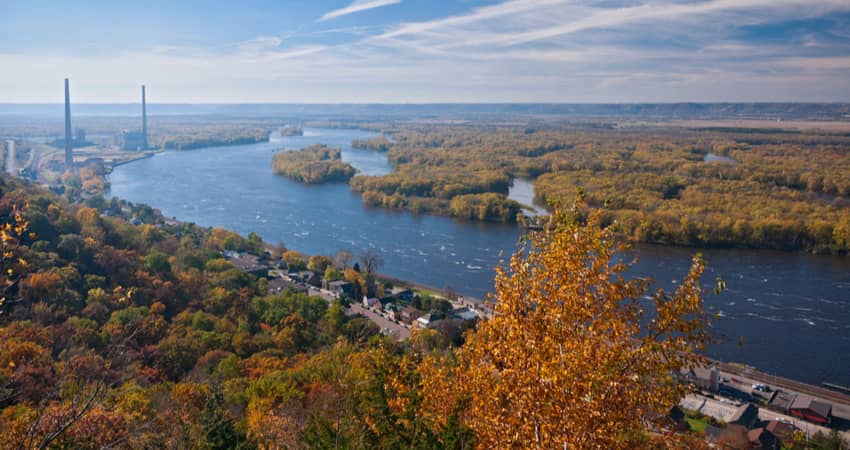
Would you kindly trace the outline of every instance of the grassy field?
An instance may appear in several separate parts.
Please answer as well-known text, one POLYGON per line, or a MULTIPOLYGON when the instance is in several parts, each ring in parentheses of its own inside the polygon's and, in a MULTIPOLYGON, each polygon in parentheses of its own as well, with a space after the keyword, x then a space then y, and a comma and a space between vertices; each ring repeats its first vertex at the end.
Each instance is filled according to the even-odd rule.
POLYGON ((686 420, 689 425, 691 430, 700 433, 704 431, 708 424, 707 422, 701 419, 695 418, 686 418, 686 420))

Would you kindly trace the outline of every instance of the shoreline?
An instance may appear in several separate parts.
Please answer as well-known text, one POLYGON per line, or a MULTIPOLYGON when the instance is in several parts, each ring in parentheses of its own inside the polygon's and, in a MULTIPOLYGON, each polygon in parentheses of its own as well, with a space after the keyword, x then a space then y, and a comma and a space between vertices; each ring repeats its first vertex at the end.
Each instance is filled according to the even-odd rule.
MULTIPOLYGON (((362 205, 364 209, 374 208, 379 210, 399 212, 415 215, 423 215, 437 217, 441 217, 460 222, 475 224, 484 224, 490 226, 498 226, 515 227, 521 230, 538 229, 522 222, 549 215, 549 211, 544 208, 533 204, 527 205, 512 198, 522 206, 520 211, 524 217, 523 221, 515 220, 506 222, 490 220, 476 220, 461 218, 446 214, 442 214, 437 211, 418 212, 408 208, 401 207, 397 208, 380 206, 362 205), (525 211, 544 211, 544 213, 529 215, 525 211)), ((737 250, 774 251, 789 254, 800 254, 816 256, 830 256, 850 260, 850 253, 846 254, 807 251, 803 249, 788 249, 750 246, 745 243, 732 243, 724 245, 701 246, 678 243, 668 243, 636 241, 629 239, 629 244, 633 247, 640 245, 647 245, 668 248, 694 249, 697 254, 702 250, 737 250)), ((186 151, 198 151, 208 148, 249 145, 274 142, 270 138, 277 132, 273 132, 263 141, 232 144, 211 145, 188 149, 175 149, 161 148, 153 153, 156 154, 171 151, 179 152, 186 151)), ((362 192, 354 190, 349 180, 345 182, 353 193, 359 196, 362 204, 363 198, 362 192)), ((114 167, 131 163, 145 158, 137 158, 112 165, 114 167)), ((368 132, 374 131, 356 127, 350 129, 368 132)), ((312 127, 316 129, 322 129, 327 127, 312 127)), ((510 193, 505 197, 511 199, 510 193)), ((296 181, 286 177, 289 181, 296 181)), ((326 183, 334 183, 330 181, 326 183)))

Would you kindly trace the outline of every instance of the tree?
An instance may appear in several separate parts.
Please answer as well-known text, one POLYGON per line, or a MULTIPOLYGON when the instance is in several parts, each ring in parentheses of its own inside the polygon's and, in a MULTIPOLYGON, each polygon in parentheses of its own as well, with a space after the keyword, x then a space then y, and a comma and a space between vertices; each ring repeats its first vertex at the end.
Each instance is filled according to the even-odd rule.
POLYGON ((332 262, 330 257, 326 256, 318 255, 310 256, 307 264, 307 268, 312 271, 320 274, 324 273, 327 268, 330 267, 332 262))
POLYGON ((4 313, 2 308, 8 303, 7 292, 13 292, 28 264, 22 257, 20 250, 21 240, 28 237, 34 238, 32 234, 28 235, 28 223, 14 207, 8 220, 0 226, 0 314, 4 313))
POLYGON ((171 271, 171 266, 169 260, 168 255, 158 251, 153 251, 145 258, 145 265, 153 274, 169 274, 171 271))
POLYGON ((603 228, 601 213, 592 213, 585 221, 579 208, 569 210, 557 209, 544 230, 529 234, 529 247, 512 256, 509 270, 497 269, 494 319, 483 322, 453 358, 429 357, 422 366, 426 412, 439 427, 447 427, 447 418, 457 410, 460 422, 474 430, 478 448, 632 448, 645 437, 647 425, 658 420, 684 395, 684 387, 672 379, 671 374, 702 361, 698 353, 710 339, 700 284, 703 264, 697 256, 678 290, 672 296, 659 289, 652 296, 655 318, 643 321, 646 305, 639 301, 649 287, 647 280, 622 278, 627 266, 617 261, 616 255, 625 248, 609 228, 603 228), (455 408, 464 401, 467 407, 460 411, 455 408))
POLYGON ((202 448, 213 450, 224 449, 251 448, 246 442, 246 437, 237 430, 232 420, 226 410, 222 390, 218 382, 213 381, 210 386, 210 392, 208 396, 201 420, 203 431, 203 439, 202 448))
POLYGON ((378 270, 378 269, 384 262, 381 256, 377 252, 370 250, 366 250, 361 253, 360 257, 360 261, 362 269, 368 273, 372 273, 378 270))
POLYGON ((353 260, 353 256, 351 252, 347 250, 341 250, 335 255, 334 260, 335 264, 343 270, 347 269, 353 260))

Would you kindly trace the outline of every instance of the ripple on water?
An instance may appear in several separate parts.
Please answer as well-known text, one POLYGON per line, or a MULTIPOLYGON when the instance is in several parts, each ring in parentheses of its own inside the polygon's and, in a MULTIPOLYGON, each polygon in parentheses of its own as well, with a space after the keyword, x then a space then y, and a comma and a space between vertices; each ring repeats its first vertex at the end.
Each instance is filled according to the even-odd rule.
MULTIPOLYGON (((137 203, 147 203, 162 210, 166 216, 210 226, 230 228, 244 235, 254 230, 269 242, 292 242, 292 248, 307 254, 333 254, 345 248, 356 255, 377 243, 386 250, 384 273, 437 287, 449 283, 467 295, 483 298, 493 285, 492 270, 504 251, 505 258, 514 252, 519 232, 514 228, 484 224, 469 224, 432 216, 422 216, 364 208, 360 199, 345 185, 304 186, 269 174, 272 148, 300 148, 317 142, 348 150, 352 139, 368 138, 372 135, 354 130, 319 130, 323 136, 280 140, 272 144, 223 148, 215 151, 169 152, 116 168, 110 176, 113 195, 137 203), (253 219, 256 214, 269 221, 264 224, 253 219), (429 254, 427 259, 419 255, 417 249, 429 254), (341 237, 337 240, 328 237, 335 234, 341 237)), ((763 251, 703 249, 703 254, 710 263, 704 280, 713 280, 712 271, 729 281, 729 289, 708 306, 720 309, 715 325, 726 335, 747 337, 746 342, 768 341, 774 344, 768 348, 752 345, 711 347, 708 356, 750 363, 765 370, 815 383, 816 374, 834 365, 835 353, 850 354, 850 264, 847 259, 763 251), (828 346, 810 347, 807 339, 829 326, 821 317, 830 318, 838 328, 828 346), (799 333, 789 333, 788 324, 797 315, 816 323, 794 322, 799 333), (781 311, 754 305, 769 299, 773 305, 782 305, 781 311), (786 359, 790 353, 800 358, 792 365, 786 359), (813 311, 793 310, 789 307, 812 307, 813 311)), ((670 289, 672 278, 686 274, 693 251, 637 244, 624 260, 639 259, 629 273, 638 276, 656 275, 659 288, 670 289)), ((846 373, 839 381, 850 385, 850 373, 846 373)))

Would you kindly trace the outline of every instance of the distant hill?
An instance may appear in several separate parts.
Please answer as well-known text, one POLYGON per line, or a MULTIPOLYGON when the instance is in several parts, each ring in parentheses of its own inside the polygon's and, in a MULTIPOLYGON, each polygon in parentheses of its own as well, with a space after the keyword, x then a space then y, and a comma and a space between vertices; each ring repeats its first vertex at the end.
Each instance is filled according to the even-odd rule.
MULTIPOLYGON (((634 103, 612 104, 508 103, 478 104, 455 103, 449 104, 172 104, 148 104, 148 115, 206 115, 248 117, 266 117, 270 115, 288 115, 306 118, 358 118, 362 119, 441 118, 472 119, 525 116, 560 116, 580 118, 637 119, 724 119, 735 118, 845 120, 850 119, 850 103, 634 103)), ((135 103, 121 104, 73 104, 75 116, 134 116, 139 114, 139 105, 135 103)), ((60 116, 64 113, 62 104, 19 104, 1 103, 0 115, 47 116, 60 116)))

